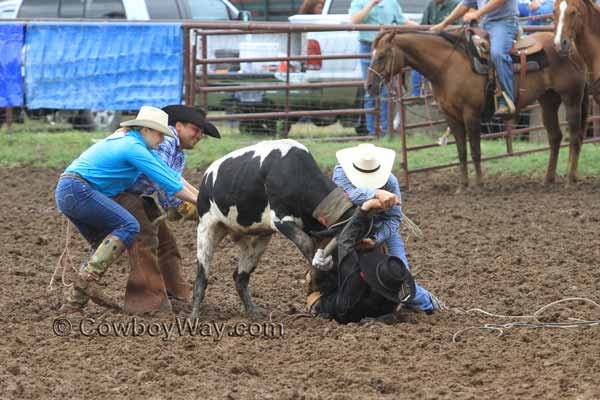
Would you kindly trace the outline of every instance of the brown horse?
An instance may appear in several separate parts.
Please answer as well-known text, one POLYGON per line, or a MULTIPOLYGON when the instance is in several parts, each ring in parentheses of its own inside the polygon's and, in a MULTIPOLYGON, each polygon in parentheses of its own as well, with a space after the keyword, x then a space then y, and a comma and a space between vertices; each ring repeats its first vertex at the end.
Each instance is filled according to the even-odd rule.
POLYGON ((577 50, 585 62, 589 70, 591 86, 591 91, 596 102, 600 105, 600 7, 594 4, 593 0, 556 0, 554 7, 555 34, 554 43, 557 50, 562 54, 568 54, 571 50, 574 44, 577 50))
MULTIPOLYGON (((383 82, 400 73, 405 66, 409 66, 423 74, 431 83, 434 95, 456 139, 461 175, 461 187, 468 187, 466 139, 468 135, 472 159, 475 167, 477 184, 482 185, 480 141, 480 128, 486 100, 485 90, 487 77, 473 71, 462 33, 443 33, 383 31, 376 39, 370 67, 365 86, 367 91, 374 96, 378 95, 383 82)), ((538 100, 542 107, 543 122, 547 131, 550 147, 550 157, 545 178, 546 183, 554 183, 562 133, 559 125, 558 110, 561 103, 565 104, 570 132, 570 144, 568 182, 574 182, 577 178, 577 166, 583 138, 583 129, 587 114, 586 89, 583 62, 576 55, 568 59, 559 56, 553 45, 553 35, 549 33, 537 33, 532 36, 542 43, 548 60, 548 66, 541 70, 528 73, 520 95, 520 105, 525 106, 538 100)))

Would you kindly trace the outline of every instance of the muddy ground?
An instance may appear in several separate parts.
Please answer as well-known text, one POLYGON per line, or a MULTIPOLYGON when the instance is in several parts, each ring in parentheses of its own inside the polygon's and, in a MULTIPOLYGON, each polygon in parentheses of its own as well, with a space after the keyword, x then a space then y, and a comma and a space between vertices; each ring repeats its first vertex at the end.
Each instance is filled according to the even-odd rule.
MULTIPOLYGON (((202 310, 201 335, 174 335, 168 340, 157 331, 124 338, 108 331, 112 323, 134 324, 133 317, 89 305, 85 317, 71 317, 72 333, 59 337, 53 330, 66 330, 58 312, 63 296, 60 278, 51 292, 46 289, 66 240, 63 222, 54 205, 53 190, 59 171, 24 168, 1 168, 0 173, 0 270, 3 282, 0 297, 0 398, 174 399, 203 398, 250 399, 347 399, 370 398, 409 399, 600 399, 600 326, 565 329, 515 327, 498 331, 461 329, 523 321, 461 312, 475 307, 503 315, 531 314, 548 303, 570 297, 600 298, 600 213, 599 204, 600 178, 587 179, 569 190, 561 183, 547 188, 534 178, 490 177, 483 191, 454 195, 454 173, 416 177, 416 184, 404 196, 404 210, 424 231, 424 239, 405 237, 410 262, 420 284, 432 290, 451 307, 451 311, 431 316, 403 313, 404 322, 391 325, 376 323, 343 326, 320 319, 297 318, 292 314, 303 307, 302 281, 305 264, 298 250, 280 236, 275 237, 251 282, 254 300, 272 312, 272 320, 284 324, 283 337, 279 331, 219 337, 208 328, 220 325, 229 330, 250 322, 244 315, 230 276, 237 259, 237 248, 227 239, 218 251, 202 310)), ((540 319, 546 322, 564 321, 569 318, 600 319, 600 309, 580 302, 543 311, 540 319)), ((184 258, 184 269, 191 282, 195 275, 195 228, 189 223, 174 226, 184 258)), ((127 270, 125 256, 109 272, 106 280, 109 293, 122 300, 127 270)), ((148 315, 134 321, 145 326, 174 323, 176 315, 184 317, 191 311, 186 304, 176 302, 174 316, 148 315)), ((70 249, 76 264, 88 254, 82 240, 74 234, 70 249)), ((190 180, 198 183, 199 172, 189 172, 190 180)))

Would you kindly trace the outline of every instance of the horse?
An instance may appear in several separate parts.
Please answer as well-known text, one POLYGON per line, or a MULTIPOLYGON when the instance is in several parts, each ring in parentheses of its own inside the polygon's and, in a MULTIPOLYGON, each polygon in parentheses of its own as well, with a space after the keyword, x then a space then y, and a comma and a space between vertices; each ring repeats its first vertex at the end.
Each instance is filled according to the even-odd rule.
POLYGON ((568 54, 575 47, 580 56, 582 57, 589 70, 591 86, 591 92, 596 102, 600 105, 600 7, 595 4, 592 0, 556 0, 553 11, 555 24, 554 37, 554 44, 559 53, 563 55, 568 54))
MULTIPOLYGON (((382 84, 401 72, 406 65, 418 71, 431 82, 434 96, 456 140, 460 167, 460 184, 458 192, 468 187, 467 156, 466 140, 468 135, 472 159, 475 169, 477 186, 482 186, 480 139, 480 127, 486 104, 486 89, 488 77, 473 70, 463 30, 451 33, 446 31, 439 33, 416 31, 403 31, 392 30, 380 32, 375 41, 365 88, 372 96, 378 96, 382 84)), ((538 100, 542 108, 543 123, 547 131, 550 148, 550 156, 545 179, 546 185, 556 181, 556 168, 562 135, 559 123, 558 110, 561 103, 565 105, 570 133, 568 184, 577 181, 577 166, 583 140, 584 124, 587 118, 587 88, 585 84, 585 68, 581 59, 576 54, 568 59, 559 56, 553 45, 553 34, 544 32, 529 35, 543 46, 549 66, 537 71, 528 72, 521 88, 518 103, 521 108, 538 100)))

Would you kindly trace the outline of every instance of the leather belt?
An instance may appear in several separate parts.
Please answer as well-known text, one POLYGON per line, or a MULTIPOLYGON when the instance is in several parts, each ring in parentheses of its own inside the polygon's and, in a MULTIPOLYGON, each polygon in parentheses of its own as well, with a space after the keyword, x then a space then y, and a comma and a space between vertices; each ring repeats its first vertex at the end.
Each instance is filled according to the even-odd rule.
POLYGON ((60 175, 59 180, 65 178, 69 178, 78 180, 89 185, 90 185, 90 182, 85 179, 80 175, 76 173, 64 173, 60 175))

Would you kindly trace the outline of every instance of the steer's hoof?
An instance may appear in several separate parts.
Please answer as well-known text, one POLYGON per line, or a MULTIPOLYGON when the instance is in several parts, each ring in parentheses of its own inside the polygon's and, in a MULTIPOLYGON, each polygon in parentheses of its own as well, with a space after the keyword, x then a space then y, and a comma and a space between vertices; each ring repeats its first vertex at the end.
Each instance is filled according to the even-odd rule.
POLYGON ((266 318, 268 314, 268 310, 262 307, 254 306, 253 307, 249 307, 247 310, 247 314, 250 319, 255 320, 261 320, 266 318))

